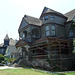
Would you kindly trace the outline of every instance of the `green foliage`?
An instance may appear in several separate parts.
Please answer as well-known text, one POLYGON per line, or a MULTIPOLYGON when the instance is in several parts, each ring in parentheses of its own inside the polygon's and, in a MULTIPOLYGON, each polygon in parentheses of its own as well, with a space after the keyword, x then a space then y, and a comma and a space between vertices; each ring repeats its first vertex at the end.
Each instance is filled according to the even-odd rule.
POLYGON ((5 64, 5 61, 0 62, 3 64, 5 64))
POLYGON ((75 19, 73 19, 72 26, 75 26, 75 19))
POLYGON ((50 71, 50 73, 42 71, 35 69, 27 69, 23 68, 25 69, 6 69, 0 70, 0 75, 75 75, 75 72, 71 72, 69 71, 57 73, 51 73, 50 71))
POLYGON ((17 59, 15 58, 5 58, 6 61, 11 63, 15 60, 17 59))
POLYGON ((0 64, 3 60, 4 62, 4 57, 1 53, 0 55, 0 64))
POLYGON ((74 48, 73 53, 75 53, 75 37, 73 40, 73 46, 74 48))

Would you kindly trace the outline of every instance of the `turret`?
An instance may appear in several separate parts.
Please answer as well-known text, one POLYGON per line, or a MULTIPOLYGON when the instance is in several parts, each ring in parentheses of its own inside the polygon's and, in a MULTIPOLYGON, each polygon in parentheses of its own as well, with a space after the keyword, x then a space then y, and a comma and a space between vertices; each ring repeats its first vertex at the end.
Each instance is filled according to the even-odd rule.
POLYGON ((10 40, 8 35, 7 33, 4 39, 4 46, 8 46, 9 44, 9 40, 10 40))

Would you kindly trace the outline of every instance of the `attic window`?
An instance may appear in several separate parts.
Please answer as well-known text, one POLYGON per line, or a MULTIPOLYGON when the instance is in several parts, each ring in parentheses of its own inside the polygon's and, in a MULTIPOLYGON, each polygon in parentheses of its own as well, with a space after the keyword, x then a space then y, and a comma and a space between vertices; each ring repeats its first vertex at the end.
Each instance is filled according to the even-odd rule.
POLYGON ((48 20, 48 16, 44 16, 44 20, 48 20))

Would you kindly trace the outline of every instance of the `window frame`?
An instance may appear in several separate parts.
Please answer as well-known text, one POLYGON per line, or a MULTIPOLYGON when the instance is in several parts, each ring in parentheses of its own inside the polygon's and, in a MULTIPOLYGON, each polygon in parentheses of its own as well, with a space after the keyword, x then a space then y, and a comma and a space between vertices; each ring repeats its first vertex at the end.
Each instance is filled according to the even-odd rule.
POLYGON ((50 15, 50 20, 54 20, 54 15, 50 15))
POLYGON ((48 20, 48 15, 44 16, 44 19, 45 21, 48 20))
POLYGON ((27 31, 23 31, 22 38, 27 38, 27 31))
POLYGON ((51 31, 52 36, 56 36, 56 30, 56 26, 54 25, 51 25, 51 31), (54 26, 55 28, 52 28, 54 26))
POLYGON ((72 28, 69 32, 69 37, 73 37, 74 35, 72 28))
POLYGON ((45 27, 45 36, 50 36, 50 26, 48 25, 46 26, 45 27))

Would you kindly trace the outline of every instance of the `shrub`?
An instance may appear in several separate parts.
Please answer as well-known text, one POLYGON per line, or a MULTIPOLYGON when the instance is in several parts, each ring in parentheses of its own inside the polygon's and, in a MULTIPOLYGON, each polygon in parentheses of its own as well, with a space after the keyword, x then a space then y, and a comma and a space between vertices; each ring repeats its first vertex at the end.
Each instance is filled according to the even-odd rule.
POLYGON ((73 40, 73 53, 75 53, 75 37, 73 40))
POLYGON ((11 63, 15 60, 17 59, 13 58, 5 58, 6 61, 11 63))
POLYGON ((0 55, 0 64, 3 60, 4 62, 4 57, 1 53, 0 55))

